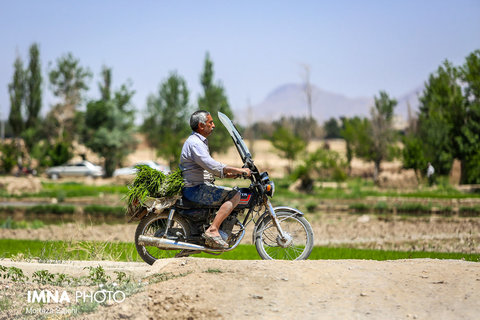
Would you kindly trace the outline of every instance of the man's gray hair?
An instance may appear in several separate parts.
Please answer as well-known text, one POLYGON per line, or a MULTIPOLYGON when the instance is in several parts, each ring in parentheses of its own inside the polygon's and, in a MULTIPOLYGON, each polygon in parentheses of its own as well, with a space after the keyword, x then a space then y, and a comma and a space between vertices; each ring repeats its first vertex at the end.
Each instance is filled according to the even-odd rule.
POLYGON ((197 110, 199 111, 195 111, 191 116, 190 121, 190 126, 192 130, 196 132, 198 128, 199 124, 199 123, 206 124, 207 120, 207 116, 211 114, 207 111, 203 110, 197 110))

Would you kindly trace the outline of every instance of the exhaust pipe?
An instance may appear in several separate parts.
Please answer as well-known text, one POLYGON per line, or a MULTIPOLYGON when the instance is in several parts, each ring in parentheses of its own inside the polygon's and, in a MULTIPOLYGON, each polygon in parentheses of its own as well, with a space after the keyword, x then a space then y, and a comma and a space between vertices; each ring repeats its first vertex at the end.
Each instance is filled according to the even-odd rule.
POLYGON ((138 239, 138 244, 145 246, 153 246, 157 247, 161 249, 187 250, 194 250, 216 252, 229 251, 224 249, 217 249, 209 248, 202 246, 185 242, 181 242, 173 240, 162 238, 148 236, 140 235, 138 239))

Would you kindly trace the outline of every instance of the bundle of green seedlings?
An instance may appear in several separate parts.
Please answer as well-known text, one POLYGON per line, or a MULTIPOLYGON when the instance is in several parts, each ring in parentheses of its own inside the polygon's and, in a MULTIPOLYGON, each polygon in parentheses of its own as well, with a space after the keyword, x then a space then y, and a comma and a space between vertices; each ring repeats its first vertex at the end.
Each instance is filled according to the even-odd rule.
POLYGON ((181 189, 183 185, 183 180, 180 168, 178 168, 167 175, 158 170, 156 170, 145 165, 140 165, 136 166, 137 170, 136 176, 133 182, 128 186, 128 190, 126 195, 127 199, 128 207, 137 207, 145 202, 148 197, 159 198, 169 197, 177 195, 181 193, 181 189))

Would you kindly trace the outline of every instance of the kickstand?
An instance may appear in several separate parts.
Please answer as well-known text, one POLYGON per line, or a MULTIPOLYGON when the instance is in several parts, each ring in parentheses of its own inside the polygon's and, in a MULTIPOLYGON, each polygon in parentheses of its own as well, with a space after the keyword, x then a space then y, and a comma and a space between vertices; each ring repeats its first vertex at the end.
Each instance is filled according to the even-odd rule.
POLYGON ((187 257, 190 255, 199 253, 202 251, 190 250, 182 250, 174 256, 176 257, 174 258, 187 257))

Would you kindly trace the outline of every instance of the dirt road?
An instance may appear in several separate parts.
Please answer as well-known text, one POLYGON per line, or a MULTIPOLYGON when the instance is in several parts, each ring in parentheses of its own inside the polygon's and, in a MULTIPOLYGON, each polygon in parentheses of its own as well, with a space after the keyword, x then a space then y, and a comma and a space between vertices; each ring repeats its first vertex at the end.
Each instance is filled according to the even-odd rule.
MULTIPOLYGON (((102 265, 106 271, 123 270, 139 279, 157 274, 169 274, 173 276, 168 280, 145 286, 144 290, 127 298, 123 302, 99 307, 94 313, 77 315, 77 319, 272 319, 477 319, 480 312, 480 264, 462 261, 425 259, 390 261, 338 260, 286 262, 280 261, 234 261, 194 258, 160 260, 151 267, 141 263, 93 262, 80 262, 69 265, 41 264, 20 264, 3 260, 2 265, 12 264, 30 271, 44 269, 54 272, 66 272, 77 276, 85 265, 102 265)), ((0 319, 10 319, 5 312, 0 312, 0 319)), ((2 287, 9 285, 2 279, 2 287)), ((2 288, 4 294, 9 290, 2 288)), ((19 295, 27 295, 19 291, 19 295)), ((18 305, 12 308, 22 308, 18 305)))

